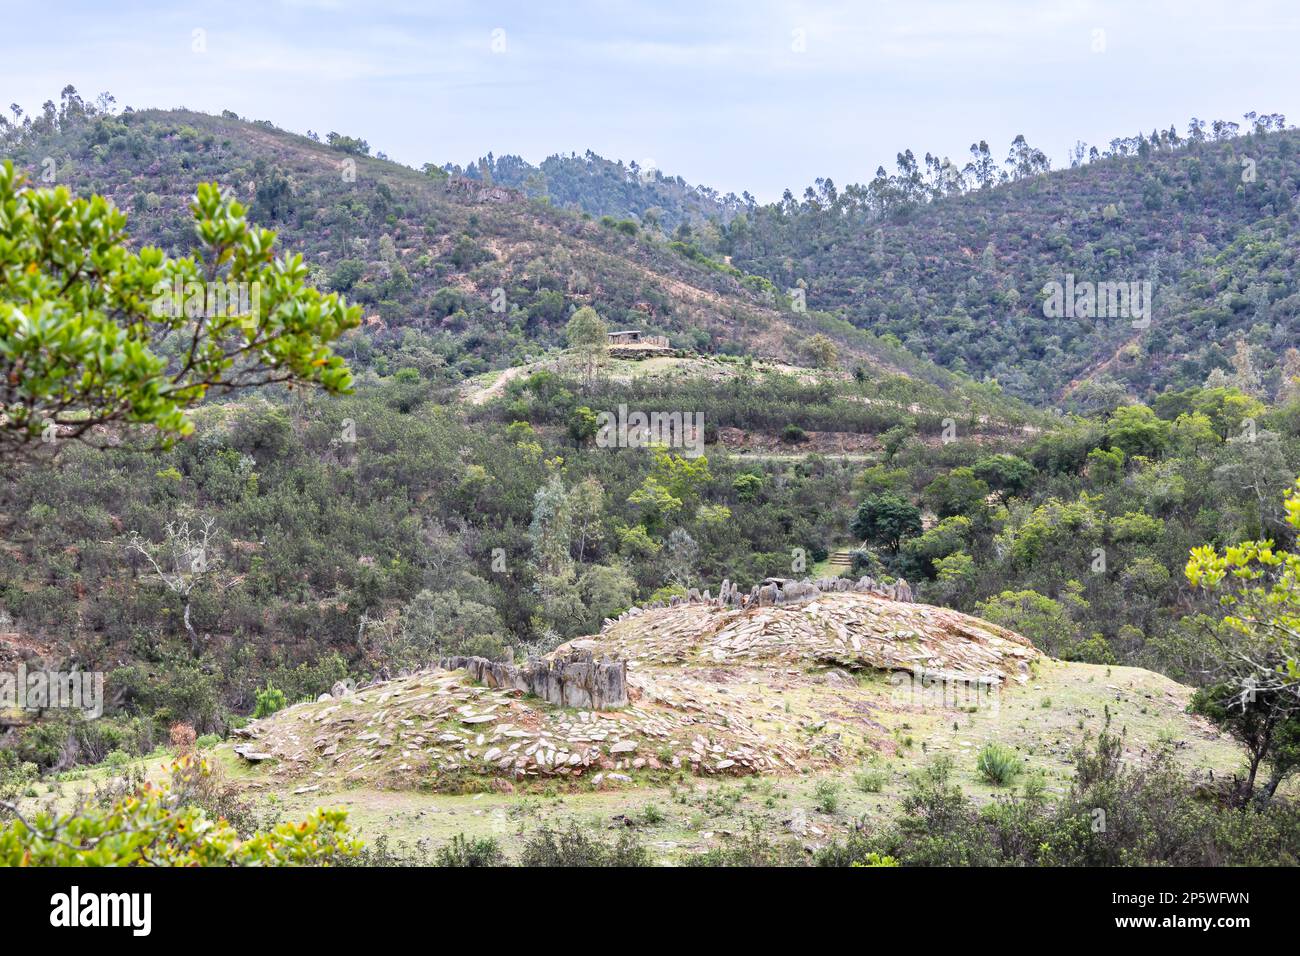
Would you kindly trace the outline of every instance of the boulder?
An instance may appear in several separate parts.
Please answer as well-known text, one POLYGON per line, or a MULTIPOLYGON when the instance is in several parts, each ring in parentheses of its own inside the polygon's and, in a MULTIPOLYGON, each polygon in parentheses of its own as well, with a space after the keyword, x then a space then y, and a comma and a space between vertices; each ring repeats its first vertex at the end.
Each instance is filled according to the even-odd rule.
POLYGON ((232 751, 250 763, 256 763, 268 760, 274 759, 273 754, 262 752, 257 750, 254 744, 241 744, 234 747, 232 751))

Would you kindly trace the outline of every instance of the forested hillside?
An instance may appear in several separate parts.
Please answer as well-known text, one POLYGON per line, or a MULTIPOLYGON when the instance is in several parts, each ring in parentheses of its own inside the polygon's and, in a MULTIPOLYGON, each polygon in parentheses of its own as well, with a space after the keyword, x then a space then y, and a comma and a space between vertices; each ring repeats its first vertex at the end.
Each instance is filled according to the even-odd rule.
POLYGON ((1010 392, 1045 404, 1073 396, 1084 379, 1096 386, 1076 398, 1087 405, 1089 394, 1123 391, 1148 399, 1166 388, 1199 385, 1217 371, 1263 398, 1285 385, 1281 369, 1289 361, 1294 370, 1300 291, 1297 281, 1296 190, 1300 177, 1299 132, 1281 129, 1280 117, 1238 137, 1222 126, 1219 139, 1197 126, 1186 140, 1170 129, 1116 145, 1106 156, 1057 172, 1042 172, 1029 162, 1012 168, 1012 181, 939 198, 943 184, 924 177, 911 157, 900 157, 900 173, 840 192, 823 180, 815 193, 734 219, 723 245, 736 264, 786 286, 803 279, 813 308, 841 308, 854 324, 893 336, 947 368, 996 379, 1010 392), (1044 286, 1071 275, 1079 282, 1150 281, 1155 308, 1145 329, 1123 317, 1052 319, 1043 314, 1044 286))
POLYGON ((668 176, 655 168, 635 162, 611 161, 588 151, 584 156, 554 154, 535 167, 516 155, 495 157, 490 153, 462 168, 450 163, 446 168, 451 173, 518 189, 531 198, 542 199, 556 206, 579 209, 595 216, 611 216, 617 219, 636 218, 646 227, 672 232, 684 224, 699 225, 714 219, 725 222, 742 209, 755 207, 755 200, 746 192, 740 198, 730 193, 724 196, 706 185, 690 185, 680 176, 668 176))
POLYGON ((1273 398, 1300 364, 1290 351, 1300 337, 1295 200, 1300 179, 1300 135, 1279 115, 1249 113, 1242 122, 1191 120, 1184 136, 1174 126, 1113 141, 1101 150, 1076 143, 1070 168, 1053 171, 1045 154, 1018 137, 1004 161, 984 142, 972 145, 969 162, 901 151, 894 174, 881 168, 869 182, 838 187, 829 178, 767 206, 657 177, 594 157, 553 157, 536 170, 514 157, 484 159, 467 173, 492 176, 598 215, 640 215, 644 227, 672 232, 679 241, 771 281, 780 289, 805 288, 808 307, 837 313, 859 327, 889 337, 946 368, 997 382, 1010 393, 1037 403, 1097 409, 1125 394, 1148 399, 1165 389, 1229 380, 1259 397, 1273 398), (1044 316, 1042 288, 1069 275, 1079 282, 1149 281, 1154 297, 1152 322, 1141 328, 1120 316, 1059 320, 1044 316))
POLYGON ((711 352, 797 358, 805 355, 808 341, 820 332, 835 341, 843 364, 912 374, 992 400, 993 395, 827 313, 795 307, 785 291, 692 249, 671 246, 633 220, 591 219, 477 180, 453 177, 432 163, 422 173, 370 155, 370 144, 335 132, 315 139, 284 132, 267 124, 187 112, 146 110, 116 113, 85 102, 70 87, 38 117, 20 115, 0 129, 0 148, 39 183, 60 183, 78 194, 105 194, 128 214, 133 238, 180 255, 194 243, 185 208, 198 182, 215 181, 247 207, 251 221, 274 229, 314 266, 313 283, 363 306, 367 318, 351 358, 358 367, 415 368, 427 381, 449 384, 476 372, 509 366, 561 343, 564 323, 579 306, 594 304, 610 327, 631 327, 668 335, 674 346, 711 352))

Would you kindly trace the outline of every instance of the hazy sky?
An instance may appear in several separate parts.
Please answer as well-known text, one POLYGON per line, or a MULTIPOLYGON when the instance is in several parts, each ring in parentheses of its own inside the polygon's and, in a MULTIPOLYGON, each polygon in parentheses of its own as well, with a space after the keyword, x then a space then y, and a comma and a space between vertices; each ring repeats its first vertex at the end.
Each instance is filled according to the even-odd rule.
POLYGON ((518 153, 534 164, 553 152, 586 151, 652 165, 668 173, 767 201, 829 175, 838 185, 867 180, 902 148, 946 154, 963 164, 971 141, 986 138, 1000 160, 1018 131, 1060 166, 1076 138, 1102 146, 1112 138, 1175 123, 1182 133, 1190 116, 1239 120, 1244 111, 1279 112, 1300 123, 1300 4, 1257 2, 1013 2, 708 2, 353 2, 349 0, 229 0, 222 2, 13 3, 0 0, 5 22, 27 24, 21 43, 3 40, 0 97, 32 110, 71 81, 87 100, 108 89, 122 105, 228 110, 299 132, 335 130, 362 138, 402 163, 465 162, 485 153, 518 153))

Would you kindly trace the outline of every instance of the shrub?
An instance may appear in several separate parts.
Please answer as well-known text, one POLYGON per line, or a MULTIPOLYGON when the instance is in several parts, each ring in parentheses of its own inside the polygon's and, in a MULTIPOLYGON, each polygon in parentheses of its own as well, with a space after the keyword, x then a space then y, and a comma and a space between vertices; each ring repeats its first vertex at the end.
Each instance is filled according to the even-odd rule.
POLYGON ((933 866, 966 866, 989 865, 993 862, 992 853, 973 807, 960 788, 952 782, 953 761, 945 755, 937 758, 929 765, 912 775, 908 792, 902 800, 903 815, 896 822, 896 832, 874 845, 859 848, 865 853, 870 850, 898 857, 910 865, 933 866))
POLYGON ((652 863, 648 852, 631 831, 623 830, 614 842, 608 844, 598 836, 586 832, 574 822, 566 830, 560 831, 544 828, 536 832, 526 843, 519 860, 519 865, 527 867, 613 867, 648 866, 652 863))
POLYGON ((805 853, 799 843, 791 840, 774 842, 765 837, 758 821, 750 820, 746 824, 742 835, 726 840, 723 845, 705 852, 687 857, 683 860, 684 865, 694 867, 785 867, 806 865, 805 853))
POLYGON ((850 552, 853 573, 857 575, 866 575, 878 579, 886 575, 887 571, 884 564, 874 552, 867 548, 858 548, 850 552))
POLYGON ((814 789, 814 793, 817 809, 826 814, 834 814, 839 808, 839 785, 833 781, 823 780, 817 783, 814 789))
MULTIPOLYGON (((347 836, 346 811, 318 809, 300 823, 287 823, 243 839, 225 819, 212 820, 201 807, 184 801, 176 802, 169 785, 155 786, 146 782, 106 807, 82 807, 67 813, 44 811, 0 829, 0 866, 231 866, 322 865, 357 854, 361 845, 347 836)), ((173 778, 201 776, 209 772, 205 761, 184 758, 173 765, 173 778)))
POLYGON ((1294 865, 1300 854, 1300 806, 1280 800, 1261 810, 1243 811, 1178 770, 1166 752, 1158 752, 1146 766, 1125 766, 1121 739, 1104 731, 1093 746, 1087 741, 1075 751, 1076 770, 1069 794, 1058 802, 1047 799, 1040 774, 1028 774, 1022 796, 1002 796, 978 810, 950 780, 952 761, 943 756, 915 774, 895 821, 877 832, 854 831, 844 843, 834 843, 815 854, 814 863, 820 866, 870 865, 873 857, 883 866, 889 858, 910 866, 961 865, 1149 866, 1294 865))
POLYGON ((339 860, 338 865, 352 867, 370 868, 375 867, 429 867, 435 865, 426 840, 418 840, 412 845, 403 841, 391 842, 387 834, 382 834, 372 841, 365 844, 355 856, 339 860))
POLYGON ((855 776, 855 782, 859 790, 865 793, 881 793, 888 775, 883 771, 868 768, 861 771, 855 776))
POLYGON ((470 839, 459 833, 448 843, 438 849, 436 856, 436 865, 447 867, 495 867, 505 865, 505 857, 498 842, 491 838, 480 838, 470 839))
POLYGON ((17 751, 22 760, 31 762, 43 769, 66 769, 78 763, 100 763, 114 750, 123 750, 129 753, 144 752, 152 747, 152 730, 150 722, 133 718, 127 719, 103 717, 85 720, 79 713, 65 711, 39 720, 22 730, 19 736, 17 751))
POLYGON ((159 729, 177 722, 189 723, 199 731, 210 732, 219 729, 223 719, 221 699, 222 674, 193 661, 170 659, 158 665, 131 664, 108 673, 107 691, 111 696, 120 697, 124 708, 149 718, 159 729))
POLYGON ((256 690, 256 703, 253 716, 256 720, 262 718, 281 710, 285 706, 286 700, 285 694, 268 681, 267 687, 256 690))
POLYGON ((113 772, 120 772, 128 766, 131 760, 131 756, 123 750, 114 750, 108 754, 103 763, 113 772))
POLYGON ((197 739, 194 727, 186 723, 179 722, 170 726, 169 733, 172 746, 182 753, 188 752, 194 745, 197 739))
POLYGON ((875 848, 876 844, 868 836, 854 831, 844 843, 835 842, 817 851, 813 858, 813 865, 820 867, 875 867, 879 866, 896 867, 901 864, 896 857, 886 854, 875 848))
POLYGON ((333 652, 311 663, 302 663, 292 669, 284 664, 268 675, 267 683, 283 690, 287 700, 316 699, 321 694, 330 690, 335 683, 349 677, 347 664, 340 654, 333 652))
POLYGON ((992 743, 985 746, 980 752, 977 758, 977 770, 982 779, 993 786, 1005 786, 1013 782, 1022 771, 1022 763, 1016 752, 1010 748, 996 743, 992 743))
MULTIPOLYGON (((0 803, 11 800, 26 793, 39 776, 38 767, 33 763, 20 761, 16 753, 11 750, 0 749, 0 803)), ((6 810, 0 805, 0 819, 4 819, 6 810)))

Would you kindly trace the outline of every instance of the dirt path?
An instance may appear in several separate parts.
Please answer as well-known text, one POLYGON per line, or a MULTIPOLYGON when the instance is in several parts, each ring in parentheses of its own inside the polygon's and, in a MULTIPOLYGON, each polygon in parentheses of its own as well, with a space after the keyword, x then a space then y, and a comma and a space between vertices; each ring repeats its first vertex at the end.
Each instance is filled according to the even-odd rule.
POLYGON ((491 384, 475 391, 467 393, 466 399, 469 404, 478 406, 485 404, 502 395, 510 382, 532 371, 533 365, 512 367, 502 371, 491 384))

